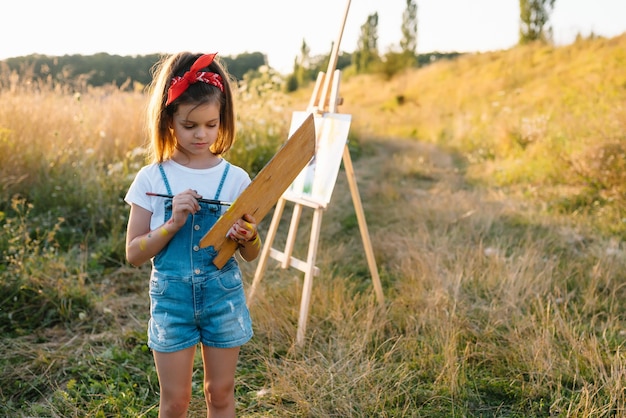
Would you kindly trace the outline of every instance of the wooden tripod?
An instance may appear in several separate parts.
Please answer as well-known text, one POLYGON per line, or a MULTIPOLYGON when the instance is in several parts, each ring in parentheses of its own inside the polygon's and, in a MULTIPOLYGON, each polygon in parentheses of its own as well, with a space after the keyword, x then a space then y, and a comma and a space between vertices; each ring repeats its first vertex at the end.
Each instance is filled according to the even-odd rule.
MULTIPOLYGON (((267 261, 270 256, 280 262, 281 268, 293 267, 305 273, 299 316, 296 342, 299 346, 303 345, 308 316, 313 282, 313 277, 321 271, 315 266, 323 213, 326 208, 326 204, 283 194, 277 203, 259 259, 253 282, 248 295, 248 303, 252 303, 254 295, 267 266, 267 261), (306 260, 300 260, 292 255, 303 207, 308 207, 314 210, 313 214, 311 232, 306 260), (287 200, 295 204, 286 241, 284 251, 278 251, 272 247, 287 200)), ((320 117, 327 113, 336 113, 340 101, 338 93, 339 89, 340 71, 336 69, 339 46, 348 12, 350 2, 348 0, 343 23, 337 42, 334 44, 327 72, 319 72, 313 93, 307 110, 320 117)), ((347 177, 368 264, 378 302, 383 307, 384 297, 365 217, 347 142, 343 150, 342 160, 347 177)))

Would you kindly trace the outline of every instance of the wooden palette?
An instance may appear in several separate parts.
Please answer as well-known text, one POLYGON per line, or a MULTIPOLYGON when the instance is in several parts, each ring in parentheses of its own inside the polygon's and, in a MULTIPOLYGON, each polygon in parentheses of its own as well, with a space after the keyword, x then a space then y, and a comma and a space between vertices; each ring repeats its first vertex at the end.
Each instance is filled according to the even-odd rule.
POLYGON ((204 248, 212 245, 218 253, 213 262, 220 270, 235 252, 238 244, 225 236, 235 222, 246 214, 252 215, 259 224, 315 154, 316 142, 314 115, 310 114, 288 140, 257 175, 249 185, 200 241, 200 247, 204 248))

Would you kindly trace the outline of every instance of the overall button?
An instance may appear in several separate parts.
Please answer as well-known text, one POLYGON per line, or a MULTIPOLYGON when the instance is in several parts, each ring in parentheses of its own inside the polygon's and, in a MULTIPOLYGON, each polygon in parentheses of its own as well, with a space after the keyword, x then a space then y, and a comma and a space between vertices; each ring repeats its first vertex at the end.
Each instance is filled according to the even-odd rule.
POLYGON ((194 228, 196 231, 200 229, 200 225, 196 225, 198 224, 194 225, 194 228))
POLYGON ((198 250, 199 252, 199 248, 200 249, 198 245, 195 245, 193 248, 193 250, 197 252, 198 250))
POLYGON ((201 272, 201 270, 199 269, 195 269, 194 272, 196 274, 200 274, 201 272))

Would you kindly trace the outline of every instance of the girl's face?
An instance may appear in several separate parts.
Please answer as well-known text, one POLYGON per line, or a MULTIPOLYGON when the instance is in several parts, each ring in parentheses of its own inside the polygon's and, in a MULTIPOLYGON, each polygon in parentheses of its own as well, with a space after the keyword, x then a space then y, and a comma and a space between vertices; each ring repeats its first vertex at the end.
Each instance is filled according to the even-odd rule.
POLYGON ((177 149, 185 154, 190 160, 213 155, 210 149, 217 139, 218 135, 220 119, 220 112, 219 104, 215 103, 210 103, 198 106, 193 104, 181 104, 173 116, 172 124, 177 143, 177 149))

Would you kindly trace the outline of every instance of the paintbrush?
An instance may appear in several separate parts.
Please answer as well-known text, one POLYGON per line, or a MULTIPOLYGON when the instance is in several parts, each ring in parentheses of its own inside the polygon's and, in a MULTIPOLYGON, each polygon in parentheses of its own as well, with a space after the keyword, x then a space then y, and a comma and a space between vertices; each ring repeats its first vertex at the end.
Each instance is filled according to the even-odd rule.
MULTIPOLYGON (((233 203, 217 200, 199 198, 201 199, 197 199, 199 203, 200 202, 225 206, 229 206, 233 203)), ((170 199, 174 197, 173 195, 161 194, 150 192, 146 192, 146 195, 151 196, 153 196, 165 198, 170 198, 170 199)))

